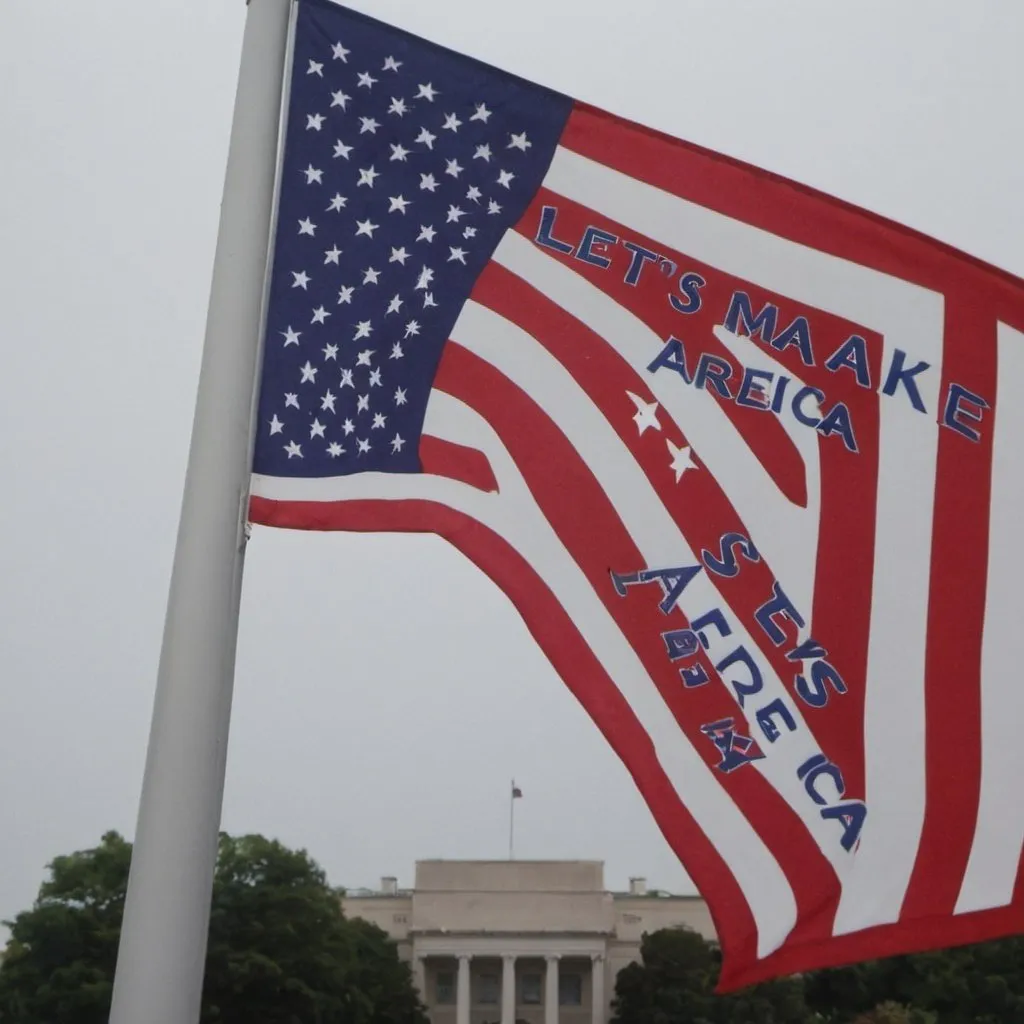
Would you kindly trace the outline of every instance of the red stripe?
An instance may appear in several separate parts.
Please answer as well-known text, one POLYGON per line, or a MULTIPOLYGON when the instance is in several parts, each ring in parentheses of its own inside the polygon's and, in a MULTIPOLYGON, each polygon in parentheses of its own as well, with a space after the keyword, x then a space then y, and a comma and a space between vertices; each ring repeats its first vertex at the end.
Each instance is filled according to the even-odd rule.
MULTIPOLYGON (((742 713, 724 686, 705 686, 689 690, 683 688, 677 670, 667 658, 661 633, 670 628, 684 628, 689 624, 680 610, 667 619, 658 608, 663 592, 655 585, 634 588, 624 600, 615 593, 608 570, 629 573, 647 566, 596 478, 565 436, 532 399, 487 362, 451 341, 442 358, 434 386, 466 402, 490 423, 507 448, 542 511, 634 649, 683 731, 710 766, 720 760, 716 748, 700 730, 701 725, 728 717, 743 721, 742 713)), ((717 778, 781 864, 796 896, 801 927, 827 929, 839 887, 834 872, 799 818, 771 785, 749 765, 717 778)), ((716 677, 711 663, 702 655, 701 660, 710 679, 716 677)), ((747 735, 758 738, 747 724, 747 735)))
POLYGON ((421 437, 419 452, 422 471, 427 474, 445 477, 459 481, 486 492, 497 492, 498 485, 489 461, 481 451, 425 434, 421 437))
POLYGON ((445 506, 425 501, 278 502, 256 497, 250 503, 250 519, 259 524, 296 529, 366 531, 431 532, 446 538, 493 580, 515 605, 534 638, 628 769, 664 835, 708 903, 726 960, 722 986, 735 985, 731 970, 756 959, 756 931, 752 915, 740 889, 726 865, 679 798, 656 757, 650 740, 622 695, 562 607, 532 567, 505 540, 480 523, 445 506))
MULTIPOLYGON (((806 366, 795 346, 770 353, 788 373, 827 394, 826 410, 844 401, 854 424, 859 454, 849 452, 838 435, 818 439, 821 500, 814 606, 800 609, 843 677, 849 692, 820 709, 810 709, 816 734, 842 769, 850 797, 864 797, 864 759, 862 729, 873 572, 879 438, 879 395, 883 344, 880 334, 728 275, 554 193, 542 190, 516 227, 525 237, 536 237, 544 204, 557 207, 557 238, 577 245, 588 225, 595 224, 622 240, 640 244, 672 260, 677 269, 669 279, 648 264, 634 287, 624 282, 633 254, 622 245, 609 245, 600 252, 612 265, 605 269, 544 247, 545 254, 573 270, 638 317, 662 339, 678 335, 687 346, 692 374, 700 353, 709 353, 731 364, 735 382, 744 370, 713 334, 714 327, 723 323, 734 291, 748 293, 755 312, 768 302, 778 307, 778 331, 802 314, 810 321, 816 365, 806 366), (851 370, 829 371, 822 363, 854 333, 865 338, 872 389, 860 386, 851 370), (705 279, 701 310, 692 314, 679 314, 668 301, 682 272, 696 271, 705 279)), ((720 396, 707 388, 785 496, 805 502, 804 468, 798 452, 775 415, 743 407, 720 396)), ((580 351, 572 368, 574 375, 580 370, 589 349, 580 351)), ((793 678, 792 664, 782 663, 783 679, 793 678)))
MULTIPOLYGON (((985 412, 986 425, 977 444, 952 430, 940 430, 935 497, 926 671, 926 810, 918 856, 901 914, 911 918, 953 912, 965 872, 974 836, 981 782, 981 657, 986 598, 992 441, 996 408, 985 412)), ((996 402, 996 330, 983 302, 969 304, 953 301, 947 305, 942 395, 953 381, 996 402), (978 340, 970 349, 958 342, 965 336, 978 340)))

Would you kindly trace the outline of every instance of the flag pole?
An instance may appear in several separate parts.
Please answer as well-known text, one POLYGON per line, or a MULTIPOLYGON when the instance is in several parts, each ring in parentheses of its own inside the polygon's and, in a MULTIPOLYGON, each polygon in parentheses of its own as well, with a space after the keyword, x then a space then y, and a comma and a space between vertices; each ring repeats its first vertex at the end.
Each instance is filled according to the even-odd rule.
POLYGON ((113 989, 110 1024, 195 1024, 199 1019, 212 886, 217 851, 230 716, 251 461, 253 408, 260 353, 261 319, 273 214, 283 87, 286 78, 291 0, 251 0, 246 19, 198 391, 168 602, 149 741, 113 989))
POLYGON ((510 790, 510 814, 509 837, 509 860, 514 860, 514 819, 515 797, 515 780, 512 779, 510 790))

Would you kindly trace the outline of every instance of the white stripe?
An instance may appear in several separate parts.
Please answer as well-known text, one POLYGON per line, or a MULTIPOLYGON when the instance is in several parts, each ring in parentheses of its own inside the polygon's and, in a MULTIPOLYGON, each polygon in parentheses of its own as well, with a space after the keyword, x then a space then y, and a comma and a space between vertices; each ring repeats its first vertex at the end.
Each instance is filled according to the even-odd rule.
POLYGON ((658 760, 679 796, 725 862, 743 892, 756 923, 758 955, 765 956, 782 944, 796 920, 796 901, 781 868, 680 729, 637 656, 583 574, 537 506, 513 460, 489 424, 462 403, 434 389, 427 412, 424 432, 458 444, 471 445, 486 453, 501 491, 489 494, 450 479, 428 475, 367 473, 327 478, 277 478, 253 475, 252 494, 278 501, 339 501, 357 499, 418 499, 434 501, 467 514, 501 535, 535 570, 566 611, 629 704, 653 744, 658 760))
MULTIPOLYGON (((454 341, 490 363, 523 391, 547 414, 593 473, 645 562, 641 565, 612 566, 618 572, 701 564, 698 558, 651 485, 639 463, 594 402, 559 361, 525 330, 472 300, 466 304, 450 335, 454 341)), ((755 661, 764 679, 763 691, 748 698, 743 712, 752 724, 759 709, 778 700, 787 708, 797 727, 793 732, 780 724, 781 736, 771 744, 756 729, 751 734, 766 756, 753 764, 804 823, 825 856, 842 873, 851 856, 840 846, 841 832, 834 821, 825 822, 796 775, 799 766, 822 751, 805 723, 800 709, 740 619, 728 607, 710 573, 702 572, 691 581, 679 600, 680 613, 691 621, 716 608, 724 610, 733 632, 726 638, 707 630, 711 663, 719 662, 742 644, 755 661)), ((707 470, 690 470, 676 486, 680 503, 686 501, 691 475, 707 470)), ((661 629, 666 630, 683 625, 668 618, 661 629)), ((734 689, 726 685, 730 698, 737 699, 734 689)), ((671 478, 667 456, 663 472, 671 478)))
POLYGON ((1024 746, 1020 724, 1024 721, 1024 690, 1020 675, 1024 659, 1024 633, 1020 613, 1020 588, 1024 573, 1024 551, 1020 536, 1021 509, 1024 505, 1024 411, 1015 390, 1024 372, 1024 334, 1000 322, 997 335, 998 357, 997 407, 994 422, 987 424, 993 433, 986 604, 981 663, 981 707, 982 753, 981 790, 974 840, 955 911, 960 913, 1002 906, 1011 902, 1024 838, 1024 803, 1021 799, 1021 781, 1024 777, 1024 746))
MULTIPOLYGON (((899 279, 788 240, 681 199, 560 147, 545 180, 545 186, 706 264, 883 334, 886 371, 896 347, 908 353, 910 366, 922 358, 932 365, 917 379, 928 413, 912 411, 905 392, 881 397, 881 441, 873 593, 864 729, 868 818, 851 874, 846 878, 836 924, 837 934, 897 920, 917 855, 925 804, 924 671, 937 434, 936 418, 942 356, 943 296, 899 279)), ((753 471, 725 417, 725 437, 710 429, 711 412, 689 392, 680 415, 662 399, 661 373, 647 376, 653 392, 679 424, 719 480, 788 593, 801 593, 800 584, 806 585, 808 554, 800 541, 800 519, 763 473, 753 471)), ((560 302, 576 297, 574 314, 615 344, 631 350, 633 366, 649 364, 662 342, 619 318, 610 318, 589 291, 564 283, 566 276, 583 280, 534 248, 532 282, 560 302)), ((497 258, 519 272, 505 254, 526 265, 523 239, 500 245, 497 258)))

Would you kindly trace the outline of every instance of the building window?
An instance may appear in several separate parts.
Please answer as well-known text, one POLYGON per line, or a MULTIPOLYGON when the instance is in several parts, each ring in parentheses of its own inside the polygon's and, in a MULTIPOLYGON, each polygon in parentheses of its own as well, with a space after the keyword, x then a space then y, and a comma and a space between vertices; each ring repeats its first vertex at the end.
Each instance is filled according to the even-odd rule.
POLYGON ((437 1005, 454 1005, 456 1001, 456 979, 455 972, 445 970, 437 972, 435 979, 435 993, 437 1005))
POLYGON ((559 973, 559 1004, 563 1006, 578 1007, 582 1005, 582 976, 577 973, 559 973))
POLYGON ((393 914, 393 923, 398 924, 405 924, 409 921, 406 914, 393 914))
POLYGON ((542 976, 538 973, 526 973, 521 976, 520 983, 520 1003, 523 1005, 539 1005, 542 1000, 542 976))
POLYGON ((478 1003, 481 1005, 495 1005, 499 1002, 500 990, 500 979, 497 973, 486 972, 482 973, 478 976, 478 1003))

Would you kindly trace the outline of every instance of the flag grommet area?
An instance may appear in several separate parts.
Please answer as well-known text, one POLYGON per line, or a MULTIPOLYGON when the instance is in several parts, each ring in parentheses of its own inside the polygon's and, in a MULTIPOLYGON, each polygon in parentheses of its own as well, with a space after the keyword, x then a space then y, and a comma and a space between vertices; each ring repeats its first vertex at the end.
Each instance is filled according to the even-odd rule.
POLYGON ((1015 794, 1024 759, 1016 734, 1024 709, 1015 671, 1024 658, 1017 583, 1024 571, 1014 528, 1024 489, 1023 420, 1009 394, 1024 365, 1024 283, 933 240, 792 182, 636 125, 323 0, 298 3, 249 513, 255 523, 296 529, 433 532, 447 539, 509 595, 538 644, 631 773, 660 827, 708 902, 724 949, 723 989, 832 964, 989 938, 1022 930, 1024 897, 1018 885, 1024 818, 1015 794))

